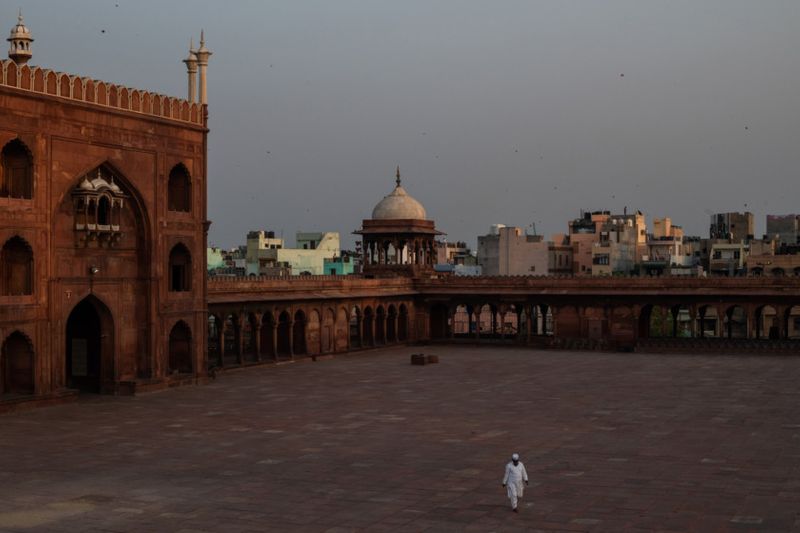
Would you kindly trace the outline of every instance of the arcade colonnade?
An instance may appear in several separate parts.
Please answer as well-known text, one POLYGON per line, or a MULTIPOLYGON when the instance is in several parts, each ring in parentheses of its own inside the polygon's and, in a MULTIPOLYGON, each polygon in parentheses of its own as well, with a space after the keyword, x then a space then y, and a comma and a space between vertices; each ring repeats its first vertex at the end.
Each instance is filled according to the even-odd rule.
POLYGON ((435 242, 428 238, 411 237, 405 238, 394 237, 388 238, 364 238, 364 264, 369 266, 380 265, 412 265, 432 267, 436 261, 436 251, 435 242))
POLYGON ((212 367, 234 366, 250 363, 291 360, 297 357, 341 353, 359 349, 409 342, 416 337, 412 329, 415 307, 410 299, 343 299, 312 302, 290 302, 279 304, 269 304, 254 302, 236 305, 226 304, 209 304, 208 327, 208 364, 212 367))
POLYGON ((713 338, 775 340, 800 339, 800 294, 791 301, 743 301, 681 303, 656 299, 650 303, 640 304, 624 302, 593 304, 587 303, 560 303, 557 298, 537 302, 490 298, 447 301, 433 301, 428 305, 430 338, 434 340, 481 339, 510 340, 529 343, 537 337, 548 337, 615 341, 634 344, 642 339, 661 338, 713 338))

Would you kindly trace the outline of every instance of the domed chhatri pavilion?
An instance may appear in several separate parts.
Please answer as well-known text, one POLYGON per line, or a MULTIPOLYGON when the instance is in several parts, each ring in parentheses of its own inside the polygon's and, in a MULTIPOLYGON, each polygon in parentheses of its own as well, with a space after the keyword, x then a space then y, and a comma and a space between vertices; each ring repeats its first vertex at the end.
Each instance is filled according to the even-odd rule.
POLYGON ((444 234, 435 229, 434 221, 427 219, 426 211, 421 203, 408 194, 401 184, 400 170, 398 165, 396 176, 396 185, 393 191, 379 202, 372 211, 372 218, 363 220, 361 230, 353 232, 362 236, 363 264, 365 274, 416 274, 433 268, 436 258, 435 237, 444 234))

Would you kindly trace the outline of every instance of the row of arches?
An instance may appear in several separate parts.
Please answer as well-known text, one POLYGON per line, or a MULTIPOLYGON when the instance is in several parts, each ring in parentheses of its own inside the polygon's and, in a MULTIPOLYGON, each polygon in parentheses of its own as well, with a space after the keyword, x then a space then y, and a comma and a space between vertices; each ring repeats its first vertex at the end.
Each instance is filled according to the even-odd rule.
POLYGON ((431 339, 437 340, 446 339, 497 339, 501 340, 512 339, 522 340, 534 336, 553 336, 554 326, 552 308, 548 304, 510 303, 501 304, 476 302, 450 304, 436 303, 431 306, 429 330, 431 339))
POLYGON ((740 339, 800 339, 800 305, 786 306, 726 304, 680 305, 667 306, 650 304, 643 307, 639 317, 639 338, 717 338, 740 339))
MULTIPOLYGON (((33 294, 34 277, 34 256, 32 248, 26 240, 18 236, 14 236, 6 241, 0 251, 0 296, 28 295, 33 294)), ((169 278, 169 290, 175 292, 192 291, 192 265, 191 254, 184 244, 178 243, 170 250, 168 270, 169 278)))
POLYGON ((246 311, 210 314, 208 320, 208 343, 209 363, 218 366, 234 365, 265 360, 279 361, 301 356, 340 352, 355 349, 404 342, 408 340, 409 322, 408 308, 405 304, 389 305, 361 306, 315 309, 279 310, 262 312, 246 311))
POLYGON ((800 305, 739 304, 701 303, 668 305, 650 304, 642 306, 634 305, 553 305, 542 303, 487 303, 475 301, 463 303, 453 302, 432 302, 429 308, 429 335, 432 340, 472 339, 477 341, 487 339, 528 341, 537 336, 551 336, 632 342, 641 339, 665 337, 687 338, 766 339, 800 339, 800 305))
MULTIPOLYGON (((77 304, 70 314, 66 323, 65 368, 66 386, 85 392, 99 393, 103 390, 104 380, 113 375, 114 324, 110 312, 97 298, 90 296, 77 304)), ((0 396, 31 395, 35 393, 36 371, 34 346, 30 338, 20 331, 14 331, 5 338, 0 349, 0 396)), ((195 373, 191 327, 184 320, 179 320, 171 328, 168 339, 167 352, 167 375, 195 373)))
POLYGON ((394 238, 390 239, 366 238, 364 246, 364 259, 366 265, 434 265, 436 250, 432 239, 410 239, 394 238))
POLYGON ((752 276, 763 276, 768 275, 774 277, 780 277, 791 276, 800 277, 800 267, 788 268, 779 267, 765 268, 760 266, 756 266, 749 271, 752 276))
MULTIPOLYGON (((34 187, 34 164, 32 152, 24 142, 17 138, 5 144, 0 152, 0 198, 32 199, 34 187)), ((183 163, 177 163, 169 172, 167 188, 167 205, 169 211, 190 212, 192 203, 191 184, 191 177, 187 168, 183 163)))

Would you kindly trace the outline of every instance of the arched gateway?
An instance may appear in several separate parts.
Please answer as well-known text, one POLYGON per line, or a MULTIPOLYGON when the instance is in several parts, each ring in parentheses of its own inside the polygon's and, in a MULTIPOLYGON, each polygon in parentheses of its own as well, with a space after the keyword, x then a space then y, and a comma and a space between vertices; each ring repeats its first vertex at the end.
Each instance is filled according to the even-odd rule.
POLYGON ((90 295, 75 306, 69 316, 66 326, 66 386, 85 392, 99 393, 113 390, 114 365, 114 322, 110 311, 106 305, 94 296, 90 295))

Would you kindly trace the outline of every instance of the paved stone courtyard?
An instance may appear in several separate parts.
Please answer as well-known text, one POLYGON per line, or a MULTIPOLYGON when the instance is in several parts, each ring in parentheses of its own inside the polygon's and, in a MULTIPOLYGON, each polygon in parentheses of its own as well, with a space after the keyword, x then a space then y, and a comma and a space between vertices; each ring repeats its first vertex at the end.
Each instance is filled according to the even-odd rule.
POLYGON ((579 353, 465 346, 432 346, 423 348, 395 348, 345 356, 326 361, 257 367, 224 373, 208 386, 189 387, 136 397, 83 397, 79 403, 0 416, 0 531, 182 531, 527 531, 786 531, 800 527, 800 357, 691 356, 579 353), (519 514, 511 513, 501 483, 504 464, 513 450, 521 454, 532 480, 519 514), (421 350, 441 357, 438 365, 410 366, 409 354, 421 350))

